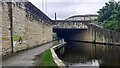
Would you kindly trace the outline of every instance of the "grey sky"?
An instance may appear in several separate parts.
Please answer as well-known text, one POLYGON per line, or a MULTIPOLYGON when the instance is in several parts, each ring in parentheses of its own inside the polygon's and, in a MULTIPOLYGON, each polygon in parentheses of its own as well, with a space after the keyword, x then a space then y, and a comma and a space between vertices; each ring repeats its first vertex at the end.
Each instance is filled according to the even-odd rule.
MULTIPOLYGON (((57 19, 65 19, 71 16, 76 15, 92 14, 96 14, 99 9, 103 7, 101 6, 104 6, 106 2, 109 2, 109 0, 28 0, 32 3, 38 8, 42 11, 48 16, 52 19, 54 19, 54 14, 56 11, 57 15, 57 19)), ((119 0, 115 0, 117 1, 119 0)))

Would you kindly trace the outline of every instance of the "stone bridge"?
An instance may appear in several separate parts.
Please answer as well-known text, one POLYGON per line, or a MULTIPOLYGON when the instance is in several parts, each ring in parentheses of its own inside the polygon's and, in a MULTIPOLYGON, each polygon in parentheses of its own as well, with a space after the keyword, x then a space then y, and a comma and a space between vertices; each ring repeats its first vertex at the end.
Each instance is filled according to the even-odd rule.
POLYGON ((101 26, 94 24, 96 23, 91 23, 94 21, 90 20, 89 21, 83 20, 56 20, 55 22, 54 20, 54 25, 55 27, 53 28, 53 32, 56 32, 58 36, 58 37, 63 38, 67 41, 68 40, 77 41, 92 42, 96 43, 111 44, 120 45, 120 40, 119 36, 120 38, 120 33, 118 32, 113 31, 106 29, 102 28, 101 26))

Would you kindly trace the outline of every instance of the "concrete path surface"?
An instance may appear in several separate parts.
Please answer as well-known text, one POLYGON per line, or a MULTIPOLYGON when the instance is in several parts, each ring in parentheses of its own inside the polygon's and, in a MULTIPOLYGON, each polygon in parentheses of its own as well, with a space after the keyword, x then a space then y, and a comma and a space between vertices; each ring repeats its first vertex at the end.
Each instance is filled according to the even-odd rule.
POLYGON ((5 66, 34 66, 35 60, 32 59, 35 59, 35 56, 40 54, 44 52, 45 50, 49 49, 52 45, 52 43, 49 43, 44 45, 31 49, 27 50, 23 52, 21 52, 17 54, 1 61, 3 62, 2 65, 5 66))

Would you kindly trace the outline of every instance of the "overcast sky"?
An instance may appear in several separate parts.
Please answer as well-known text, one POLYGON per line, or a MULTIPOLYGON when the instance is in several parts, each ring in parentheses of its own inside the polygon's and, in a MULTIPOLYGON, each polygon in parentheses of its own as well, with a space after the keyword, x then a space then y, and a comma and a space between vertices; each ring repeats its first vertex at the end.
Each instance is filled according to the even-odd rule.
MULTIPOLYGON (((65 19, 71 16, 76 15, 92 14, 97 14, 97 11, 101 8, 103 7, 101 6, 104 6, 106 2, 109 2, 109 0, 28 0, 32 3, 38 8, 42 11, 49 17, 52 19, 54 19, 54 15, 55 17, 54 13, 56 12, 57 15, 57 19, 65 19)), ((119 0, 115 0, 117 1, 119 0)))

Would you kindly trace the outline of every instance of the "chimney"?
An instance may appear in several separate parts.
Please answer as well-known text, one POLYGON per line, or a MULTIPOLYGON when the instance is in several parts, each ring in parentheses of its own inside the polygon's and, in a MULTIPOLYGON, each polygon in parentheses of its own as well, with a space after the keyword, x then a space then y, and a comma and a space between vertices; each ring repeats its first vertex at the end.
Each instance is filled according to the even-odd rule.
POLYGON ((56 19, 56 12, 55 14, 55 21, 56 19))

